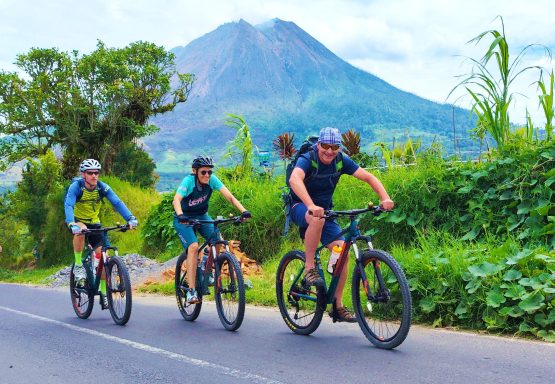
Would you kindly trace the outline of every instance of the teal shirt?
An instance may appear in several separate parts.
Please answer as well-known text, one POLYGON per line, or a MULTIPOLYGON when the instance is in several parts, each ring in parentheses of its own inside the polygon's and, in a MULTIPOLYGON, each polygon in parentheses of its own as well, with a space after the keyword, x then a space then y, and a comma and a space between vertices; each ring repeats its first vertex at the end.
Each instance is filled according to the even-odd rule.
POLYGON ((183 179, 176 192, 178 194, 182 197, 181 206, 183 213, 188 216, 195 216, 207 213, 209 200, 213 190, 219 191, 224 185, 215 175, 211 175, 208 184, 204 185, 196 182, 195 175, 191 174, 183 179))

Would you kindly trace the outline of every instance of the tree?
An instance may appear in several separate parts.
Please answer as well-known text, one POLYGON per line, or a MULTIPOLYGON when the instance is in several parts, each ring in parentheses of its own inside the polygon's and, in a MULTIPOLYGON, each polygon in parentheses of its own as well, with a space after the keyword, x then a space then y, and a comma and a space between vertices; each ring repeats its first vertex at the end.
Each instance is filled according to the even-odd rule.
POLYGON ((187 101, 194 79, 194 75, 177 73, 174 61, 174 55, 163 48, 147 42, 135 42, 123 48, 108 48, 99 40, 96 50, 89 54, 80 56, 78 52, 67 53, 54 49, 32 49, 26 54, 18 55, 15 63, 25 75, 21 77, 15 73, 0 72, 0 168, 4 169, 12 163, 24 159, 36 157, 55 147, 60 147, 63 151, 64 176, 68 177, 75 174, 78 164, 83 158, 92 157, 100 160, 105 170, 110 173, 115 157, 123 144, 135 141, 156 131, 157 127, 147 123, 151 116, 173 110, 177 104, 187 101), (172 82, 176 85, 172 91, 172 82))
POLYGON ((114 175, 122 179, 141 186, 142 187, 153 187, 159 179, 159 177, 154 171, 156 166, 153 160, 139 147, 134 143, 125 143, 121 148, 117 155, 116 154, 114 165, 112 169, 114 175))
POLYGON ((35 243, 40 243, 44 232, 44 227, 46 223, 47 197, 50 193, 61 189, 61 167, 60 163, 56 158, 53 152, 49 151, 44 155, 39 157, 39 161, 31 160, 25 164, 22 176, 22 180, 18 183, 16 191, 12 195, 13 204, 16 217, 27 224, 30 233, 35 243))

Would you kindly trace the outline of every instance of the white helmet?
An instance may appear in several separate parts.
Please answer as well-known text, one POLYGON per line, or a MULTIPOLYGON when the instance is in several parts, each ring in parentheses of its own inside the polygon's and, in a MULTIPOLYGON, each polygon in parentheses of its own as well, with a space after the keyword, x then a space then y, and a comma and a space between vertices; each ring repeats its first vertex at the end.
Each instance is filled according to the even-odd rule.
POLYGON ((101 165, 97 160, 93 159, 85 159, 80 165, 79 170, 80 172, 84 172, 88 170, 101 170, 101 165))

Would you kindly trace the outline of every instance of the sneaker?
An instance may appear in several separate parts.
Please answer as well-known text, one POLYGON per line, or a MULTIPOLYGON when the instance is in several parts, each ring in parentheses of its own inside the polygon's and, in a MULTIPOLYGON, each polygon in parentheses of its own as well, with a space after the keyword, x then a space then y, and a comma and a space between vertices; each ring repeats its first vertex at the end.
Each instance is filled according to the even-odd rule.
POLYGON ((108 309, 109 307, 107 296, 101 293, 100 296, 100 301, 101 307, 104 311, 104 309, 108 309))
POLYGON ((316 268, 312 268, 306 272, 304 278, 307 285, 312 285, 318 287, 323 287, 324 285, 324 281, 316 268))
POLYGON ((74 279, 75 285, 81 287, 85 286, 86 278, 86 271, 84 267, 85 266, 79 265, 81 266, 75 265, 73 271, 74 275, 74 279))
POLYGON ((189 289, 187 293, 187 303, 190 304, 195 304, 199 302, 199 301, 196 290, 192 289, 189 289))
POLYGON ((331 318, 332 316, 333 322, 344 322, 353 323, 357 322, 357 320, 355 314, 344 307, 336 308, 334 304, 332 311, 328 312, 331 318))

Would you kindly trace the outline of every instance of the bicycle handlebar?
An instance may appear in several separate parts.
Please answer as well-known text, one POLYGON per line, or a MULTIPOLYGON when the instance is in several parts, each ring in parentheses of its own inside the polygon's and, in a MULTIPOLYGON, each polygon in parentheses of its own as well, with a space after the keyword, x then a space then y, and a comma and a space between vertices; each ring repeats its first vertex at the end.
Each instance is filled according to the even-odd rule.
POLYGON ((122 232, 124 232, 130 229, 129 225, 123 225, 117 224, 117 225, 109 227, 97 228, 92 228, 82 229, 81 232, 83 234, 91 233, 106 232, 113 230, 119 230, 122 232))
POLYGON ((189 219, 186 221, 181 223, 183 224, 190 225, 194 226, 204 224, 213 224, 217 226, 224 223, 232 222, 237 225, 243 223, 243 218, 240 216, 236 216, 225 219, 223 218, 220 219, 218 218, 214 220, 207 220, 189 219))
MULTIPOLYGON (((367 208, 361 209, 357 209, 342 211, 329 210, 325 210, 322 218, 326 219, 330 219, 335 218, 339 216, 349 216, 351 219, 361 214, 368 212, 372 212, 376 217, 382 213, 387 212, 391 212, 391 210, 387 210, 380 206, 375 206, 371 203, 369 203, 367 208)), ((310 210, 308 214, 313 214, 310 210)))

